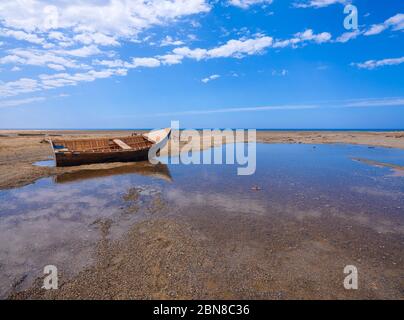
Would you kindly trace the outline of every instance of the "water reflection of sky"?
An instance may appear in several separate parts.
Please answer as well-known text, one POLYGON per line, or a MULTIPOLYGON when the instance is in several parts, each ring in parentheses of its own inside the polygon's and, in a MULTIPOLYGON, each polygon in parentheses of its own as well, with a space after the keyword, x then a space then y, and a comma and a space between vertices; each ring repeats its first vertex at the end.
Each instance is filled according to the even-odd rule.
POLYGON ((55 165, 55 161, 53 160, 41 160, 43 161, 38 161, 32 164, 35 166, 44 167, 54 167, 55 165))
POLYGON ((367 226, 379 232, 403 233, 404 178, 391 176, 391 169, 372 166, 352 160, 353 157, 362 158, 404 166, 404 151, 392 149, 339 145, 258 144, 257 149, 257 172, 251 176, 236 176, 236 165, 169 165, 169 174, 174 178, 172 182, 160 179, 155 175, 128 173, 96 177, 74 181, 64 184, 54 183, 58 179, 46 178, 24 188, 0 191, 0 296, 4 296, 13 282, 24 279, 22 288, 40 273, 45 264, 61 265, 67 273, 76 271, 91 263, 95 246, 102 236, 98 221, 111 220, 112 224, 108 238, 119 238, 136 221, 158 214, 203 214, 205 210, 215 210, 219 222, 221 213, 268 215, 274 214, 283 216, 287 219, 319 218, 324 215, 333 215, 367 226), (128 203, 126 195, 134 188, 141 189, 140 198, 128 203), (154 198, 162 196, 166 205, 152 210, 154 198), (253 191, 253 186, 258 186, 260 191, 253 191))

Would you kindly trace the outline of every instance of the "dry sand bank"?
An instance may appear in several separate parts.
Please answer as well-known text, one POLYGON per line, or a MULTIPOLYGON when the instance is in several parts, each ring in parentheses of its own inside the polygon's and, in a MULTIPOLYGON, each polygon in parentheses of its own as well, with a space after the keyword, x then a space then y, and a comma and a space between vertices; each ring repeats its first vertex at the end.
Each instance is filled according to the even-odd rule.
POLYGON ((285 131, 287 132, 279 131, 267 131, 263 132, 257 132, 257 142, 274 143, 296 143, 319 144, 331 144, 336 143, 353 144, 375 146, 397 148, 404 149, 404 131, 394 132, 371 132, 349 131, 285 131))
MULTIPOLYGON (((46 137, 55 138, 62 136, 65 139, 69 139, 97 137, 125 136, 130 134, 134 131, 68 131, 64 130, 56 131, 36 131, 0 130, 0 189, 12 188, 29 184, 40 178, 83 169, 83 167, 75 168, 57 168, 39 167, 31 165, 36 161, 45 160, 52 156, 52 151, 49 145, 45 140, 46 137)), ((336 143, 359 144, 375 146, 388 147, 404 149, 404 131, 398 132, 331 132, 315 131, 311 132, 293 131, 259 131, 257 134, 257 141, 265 143, 302 143, 319 144, 336 143)), ((88 169, 98 169, 111 168, 115 166, 121 166, 122 164, 103 164, 99 165, 84 166, 88 169)))

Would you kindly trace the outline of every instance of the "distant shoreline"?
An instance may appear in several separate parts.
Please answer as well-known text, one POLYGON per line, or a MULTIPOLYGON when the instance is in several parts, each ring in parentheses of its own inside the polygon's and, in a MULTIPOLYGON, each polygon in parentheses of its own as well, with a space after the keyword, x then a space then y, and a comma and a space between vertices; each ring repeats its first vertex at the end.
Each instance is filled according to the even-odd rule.
MULTIPOLYGON (((399 132, 404 131, 404 128, 400 129, 399 128, 395 129, 357 129, 353 128, 347 129, 318 129, 314 128, 306 129, 295 129, 291 128, 285 129, 279 129, 245 128, 180 128, 180 130, 187 130, 191 129, 196 130, 232 130, 245 129, 243 130, 253 129, 264 132, 266 131, 273 132, 338 132, 399 132)), ((36 131, 34 132, 43 131, 58 131, 62 132, 69 131, 87 131, 91 132, 98 131, 106 131, 104 132, 113 131, 148 131, 156 129, 154 128, 114 128, 110 129, 98 128, 91 129, 87 128, 44 128, 39 129, 35 128, 0 128, 0 132, 3 131, 36 131)))

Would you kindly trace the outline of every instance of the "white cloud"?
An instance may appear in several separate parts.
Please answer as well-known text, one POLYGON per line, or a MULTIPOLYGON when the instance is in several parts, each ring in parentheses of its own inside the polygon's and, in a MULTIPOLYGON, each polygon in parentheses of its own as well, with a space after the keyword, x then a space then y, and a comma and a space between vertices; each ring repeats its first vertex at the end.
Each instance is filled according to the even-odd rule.
POLYGON ((274 1, 272 0, 229 0, 229 3, 234 6, 240 7, 241 8, 246 9, 253 5, 260 4, 270 4, 274 1))
POLYGON ((133 58, 132 63, 133 68, 142 67, 149 67, 151 68, 160 66, 160 62, 158 59, 154 58, 133 58))
POLYGON ((308 29, 303 32, 299 33, 298 32, 295 36, 302 41, 313 41, 317 43, 321 43, 328 42, 331 38, 331 34, 327 32, 325 32, 318 34, 314 34, 313 31, 314 30, 308 29))
POLYGON ((21 63, 21 64, 26 62, 26 60, 16 55, 8 55, 1 58, 0 59, 0 64, 14 64, 21 63))
POLYGON ((175 55, 189 58, 198 60, 198 61, 207 57, 207 51, 209 50, 199 48, 195 49, 191 49, 187 47, 180 47, 182 48, 177 48, 173 50, 173 52, 175 55))
POLYGON ((404 63, 404 57, 399 57, 401 58, 391 58, 379 60, 369 60, 365 62, 359 63, 352 63, 351 65, 358 67, 358 68, 367 69, 371 70, 379 67, 397 65, 404 63))
POLYGON ((404 98, 384 98, 380 99, 365 99, 355 102, 348 103, 343 106, 347 107, 383 107, 400 106, 404 106, 404 98))
POLYGON ((241 57, 245 55, 250 55, 260 53, 265 49, 271 46, 273 42, 273 37, 264 36, 259 38, 243 40, 230 40, 225 44, 219 47, 212 49, 208 51, 208 56, 212 58, 225 57, 241 57))
POLYGON ((13 107, 21 105, 28 104, 35 102, 38 102, 46 100, 46 98, 42 97, 35 97, 31 98, 22 99, 10 100, 0 101, 0 108, 9 107, 13 107))
POLYGON ((158 57, 164 65, 173 65, 181 63, 183 59, 183 56, 178 54, 168 54, 159 56, 158 57))
POLYGON ((113 37, 97 32, 95 33, 82 33, 77 35, 73 37, 74 40, 82 43, 86 45, 94 44, 98 45, 107 46, 118 46, 119 42, 113 37))
POLYGON ((58 71, 64 71, 65 69, 65 67, 61 65, 53 64, 48 64, 47 66, 52 69, 58 71))
POLYGON ((312 41, 319 44, 331 41, 332 37, 330 33, 326 32, 318 33, 320 34, 315 34, 312 29, 308 29, 303 32, 296 33, 293 38, 284 40, 279 40, 275 41, 273 47, 276 48, 282 48, 290 46, 295 48, 299 44, 309 41, 312 41))
POLYGON ((66 37, 62 32, 56 31, 52 31, 48 33, 48 38, 51 39, 61 41, 70 41, 70 38, 66 37))
POLYGON ((61 32, 57 31, 50 31, 47 36, 50 41, 56 42, 56 45, 62 47, 66 47, 73 46, 75 43, 74 39, 71 38, 65 35, 61 32))
POLYGON ((37 80, 33 79, 26 78, 22 78, 20 79, 15 81, 7 82, 6 83, 0 82, 0 96, 2 97, 15 96, 22 93, 26 93, 33 92, 39 90, 39 85, 37 80))
MULTIPOLYGON (((392 98, 372 98, 349 100, 330 101, 326 102, 311 104, 283 105, 248 107, 222 108, 216 109, 194 110, 177 112, 157 113, 144 116, 156 116, 163 117, 167 116, 190 115, 204 115, 220 113, 258 112, 273 111, 307 110, 318 109, 352 108, 377 107, 393 107, 397 106, 399 107, 404 106, 404 98, 400 97, 396 97, 392 98)), ((130 117, 130 115, 126 115, 125 117, 130 117)))
POLYGON ((20 40, 25 41, 36 44, 41 45, 45 44, 45 39, 39 37, 35 34, 28 33, 24 31, 14 30, 2 28, 1 30, 0 28, 0 36, 7 37, 11 37, 17 39, 15 40, 20 40))
POLYGON ((308 7, 321 8, 326 7, 331 5, 339 3, 342 4, 346 4, 350 2, 351 1, 345 0, 309 0, 311 1, 307 1, 295 2, 293 5, 294 7, 299 8, 310 8, 308 7))
MULTIPOLYGON (((180 57, 185 57, 197 60, 216 58, 232 57, 241 58, 246 55, 250 55, 257 54, 261 53, 265 49, 271 46, 273 42, 273 37, 264 36, 262 37, 244 40, 230 40, 225 44, 215 48, 209 50, 200 48, 192 49, 185 47, 177 48, 173 50, 173 54, 177 56, 176 61, 180 61, 180 57)), ((171 56, 171 58, 176 58, 171 56)))
MULTIPOLYGON (((7 51, 8 55, 0 58, 0 64, 27 65, 45 67, 61 72, 70 69, 88 70, 85 72, 78 72, 73 74, 66 72, 49 75, 44 74, 40 75, 38 80, 25 78, 12 82, 0 83, 0 96, 13 96, 24 93, 60 87, 76 85, 81 82, 89 82, 101 78, 106 78, 112 76, 125 76, 130 69, 142 67, 153 68, 163 65, 179 64, 186 58, 201 60, 232 57, 237 58, 242 58, 248 55, 262 54, 268 48, 273 47, 277 48, 289 46, 294 47, 301 43, 308 42, 322 43, 330 41, 331 35, 326 32, 316 34, 310 29, 296 34, 292 39, 274 41, 272 37, 266 36, 261 34, 254 38, 248 39, 243 38, 238 40, 232 39, 221 45, 210 49, 199 48, 191 49, 187 47, 179 47, 164 55, 159 55, 152 57, 134 57, 129 61, 118 59, 109 59, 87 61, 92 55, 106 55, 95 44, 73 49, 52 49, 48 50, 27 48, 28 49, 12 49, 7 51), (108 67, 107 69, 96 70, 98 66, 108 67), (81 59, 87 59, 84 64, 81 59)), ((64 35, 54 32, 49 36, 55 39, 65 41, 64 35)), ((202 80, 206 82, 217 79, 217 75, 202 80)), ((287 71, 283 71, 282 75, 286 75, 287 71)), ((115 54, 108 54, 110 58, 115 54)))
POLYGON ((124 68, 122 67, 128 68, 132 65, 131 64, 122 60, 118 59, 114 59, 116 60, 95 60, 94 59, 93 64, 98 65, 106 66, 110 68, 124 68))
POLYGON ((117 67, 133 68, 139 66, 152 67, 156 67, 161 64, 166 65, 172 65, 182 63, 184 58, 194 59, 198 61, 207 59, 233 57, 236 58, 242 58, 248 55, 260 54, 266 49, 272 47, 280 47, 295 46, 299 43, 310 41, 317 43, 327 42, 331 40, 331 34, 325 32, 318 34, 314 34, 312 30, 308 29, 303 32, 297 33, 294 38, 287 40, 279 40, 274 43, 273 38, 268 36, 262 35, 258 37, 249 39, 230 40, 220 46, 211 49, 199 48, 192 49, 188 47, 181 47, 173 49, 172 52, 164 55, 158 55, 153 58, 135 58, 137 62, 130 63, 120 60, 102 60, 104 61, 94 60, 95 64, 107 66, 112 68, 117 67), (141 65, 139 61, 143 62, 141 65))
POLYGON ((283 77, 288 75, 288 70, 284 69, 283 69, 279 71, 275 70, 272 71, 272 75, 275 76, 281 76, 283 77))
POLYGON ((57 29, 70 29, 76 32, 97 32, 114 37, 131 37, 136 35, 141 31, 154 25, 159 25, 184 16, 210 11, 210 7, 205 0, 135 0, 131 1, 121 0, 108 1, 98 0, 89 1, 75 0, 66 1, 62 0, 54 0, 51 5, 48 0, 27 0, 23 1, 3 0, 0 3, 0 18, 7 27, 24 30, 28 32, 40 31, 44 32, 53 31, 57 29))
POLYGON ((119 59, 113 60, 97 60, 93 61, 93 64, 99 65, 106 66, 110 68, 126 68, 126 69, 142 67, 147 67, 151 68, 160 66, 160 62, 161 61, 156 58, 144 57, 143 58, 135 57, 136 58, 132 58, 132 62, 127 62, 119 59))
POLYGON ((166 36, 161 42, 160 46, 164 47, 165 46, 179 46, 184 44, 184 42, 180 40, 175 40, 170 36, 166 36))
POLYGON ((336 42, 344 43, 356 38, 361 35, 370 36, 379 34, 386 30, 390 28, 394 31, 398 31, 404 29, 404 14, 396 14, 396 15, 388 19, 384 22, 379 24, 375 24, 371 26, 371 27, 364 31, 357 30, 350 32, 346 32, 344 33, 336 39, 336 42))
POLYGON ((31 49, 13 49, 8 51, 9 55, 0 58, 0 64, 19 64, 23 65, 44 66, 53 66, 57 65, 62 66, 65 68, 81 68, 86 67, 79 64, 75 61, 55 54, 56 53, 41 50, 31 49))
POLYGON ((100 49, 96 46, 95 45, 92 45, 88 46, 84 46, 80 48, 69 50, 56 50, 53 52, 57 53, 61 55, 66 55, 83 58, 95 55, 98 55, 102 53, 100 49))
POLYGON ((221 77, 219 76, 221 75, 215 74, 202 79, 201 81, 204 83, 207 83, 213 80, 215 80, 221 77))
POLYGON ((386 20, 385 23, 389 26, 391 26, 394 31, 404 30, 404 14, 399 13, 401 14, 396 14, 396 15, 386 20))
POLYGON ((71 74, 67 73, 47 74, 39 75, 38 79, 22 78, 16 81, 6 82, 0 82, 0 97, 4 97, 15 96, 20 94, 68 86, 74 86, 82 82, 91 82, 100 79, 108 78, 115 75, 119 76, 123 76, 127 74, 127 70, 123 68, 117 69, 90 70, 86 72, 71 74))
POLYGON ((115 75, 120 76, 126 75, 127 71, 126 69, 105 69, 99 71, 93 70, 83 73, 77 73, 73 74, 65 73, 54 74, 52 75, 44 74, 39 76, 41 89, 50 89, 63 87, 68 86, 74 86, 82 82, 92 82, 98 79, 103 79, 108 78, 115 75))
MULTIPOLYGON (((0 36, 23 42, 28 42, 34 46, 28 47, 24 44, 19 44, 12 49, 5 51, 0 58, 0 64, 7 64, 12 65, 13 70, 19 70, 21 65, 40 67, 59 72, 54 78, 44 79, 32 79, 24 78, 6 83, 0 81, 0 96, 13 96, 23 93, 76 84, 82 81, 92 81, 99 78, 115 75, 126 75, 129 69, 141 67, 157 67, 163 64, 173 64, 183 59, 169 54, 164 57, 134 57, 129 62, 118 59, 116 51, 108 51, 104 47, 115 49, 123 41, 137 42, 139 33, 151 27, 165 25, 171 22, 175 23, 181 18, 210 11, 210 5, 208 0, 95 0, 88 1, 78 0, 23 0, 19 1, 11 0, 0 0, 0 36), (81 69, 81 72, 70 74, 68 69, 81 69), (102 65, 106 70, 96 70, 102 65)), ((183 41, 167 37, 162 41, 162 45, 184 45, 183 41)), ((140 41, 146 41, 147 37, 140 41)))
MULTIPOLYGON (((22 65, 47 68, 58 73, 46 75, 42 74, 31 79, 24 78, 6 83, 0 81, 0 96, 12 96, 24 93, 72 85, 76 85, 81 82, 88 82, 103 78, 126 75, 129 69, 142 67, 153 68, 163 65, 172 65, 181 63, 186 58, 201 60, 219 58, 242 58, 246 56, 260 54, 275 44, 272 37, 257 34, 250 38, 233 39, 210 49, 200 48, 191 49, 185 46, 183 41, 167 36, 161 41, 160 46, 180 46, 167 53, 148 57, 134 57, 123 61, 115 50, 121 41, 146 42, 148 37, 139 37, 139 33, 151 27, 177 21, 179 18, 210 11, 209 0, 94 0, 90 1, 74 0, 53 0, 51 6, 47 0, 1 0, 0 5, 0 33, 21 41, 27 41, 36 46, 25 47, 23 46, 5 51, 5 55, 0 58, 0 64, 9 64, 16 68, 22 65), (103 47, 114 47, 109 49, 103 47)), ((332 36, 328 33, 314 34, 310 29, 296 35, 294 39, 289 40, 289 45, 309 41, 317 43, 327 42, 332 36)), ((273 0, 231 0, 232 4, 244 8, 257 3, 271 3, 273 0)), ((216 79, 214 74, 208 81, 216 79)), ((195 40, 193 35, 188 39, 195 40)))
POLYGON ((273 106, 269 106, 249 107, 229 108, 215 109, 203 110, 185 111, 181 112, 163 113, 153 114, 153 116, 165 116, 186 115, 201 115, 205 114, 228 113, 246 112, 263 111, 286 110, 297 110, 316 109, 320 107, 317 105, 275 105, 273 106))
MULTIPOLYGON (((77 61, 99 55, 115 56, 117 52, 105 51, 100 47, 116 47, 120 45, 120 41, 136 41, 138 34, 148 28, 158 25, 164 25, 170 22, 176 22, 180 18, 210 11, 210 6, 207 0, 96 0, 89 1, 75 0, 54 0, 50 3, 46 0, 24 0, 20 1, 8 0, 1 0, 0 5, 0 36, 13 38, 19 41, 29 42, 39 47, 26 48, 25 54, 22 49, 9 50, 5 56, 0 57, 0 64, 14 64, 47 67, 52 70, 62 71, 68 68, 74 68, 89 69, 88 62, 77 61)), ((130 63, 126 67, 135 67, 139 66, 152 67, 160 65, 160 61, 154 57, 149 60, 136 60, 134 66, 130 63)), ((165 38, 162 45, 183 45, 182 41, 165 38)))
POLYGON ((377 35, 390 28, 394 31, 404 30, 404 14, 399 13, 392 17, 388 19, 383 23, 373 25, 363 34, 367 36, 377 35))
POLYGON ((357 30, 350 32, 346 32, 344 33, 336 39, 336 42, 346 43, 347 42, 358 37, 362 33, 358 30, 357 30))
POLYGON ((109 69, 99 71, 93 70, 83 73, 67 74, 69 73, 62 73, 50 75, 45 74, 38 76, 41 80, 41 84, 43 87, 48 89, 54 87, 59 87, 67 85, 75 85, 79 82, 91 82, 97 79, 107 78, 115 74, 117 74, 116 71, 117 70, 109 69))
POLYGON ((369 30, 364 33, 364 35, 369 36, 378 34, 382 32, 387 29, 387 26, 383 24, 379 24, 375 25, 372 25, 372 26, 369 30))

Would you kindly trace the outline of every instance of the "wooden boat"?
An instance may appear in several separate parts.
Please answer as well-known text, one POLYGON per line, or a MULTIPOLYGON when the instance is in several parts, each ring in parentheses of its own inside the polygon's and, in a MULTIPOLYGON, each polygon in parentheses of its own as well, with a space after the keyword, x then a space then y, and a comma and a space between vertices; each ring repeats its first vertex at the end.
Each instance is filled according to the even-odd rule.
POLYGON ((157 130, 144 134, 135 135, 126 137, 81 139, 73 140, 49 140, 55 156, 56 166, 62 167, 69 166, 76 166, 86 164, 114 162, 124 162, 143 161, 148 159, 149 150, 153 148, 157 151, 164 147, 170 137, 171 129, 167 129, 157 130))

